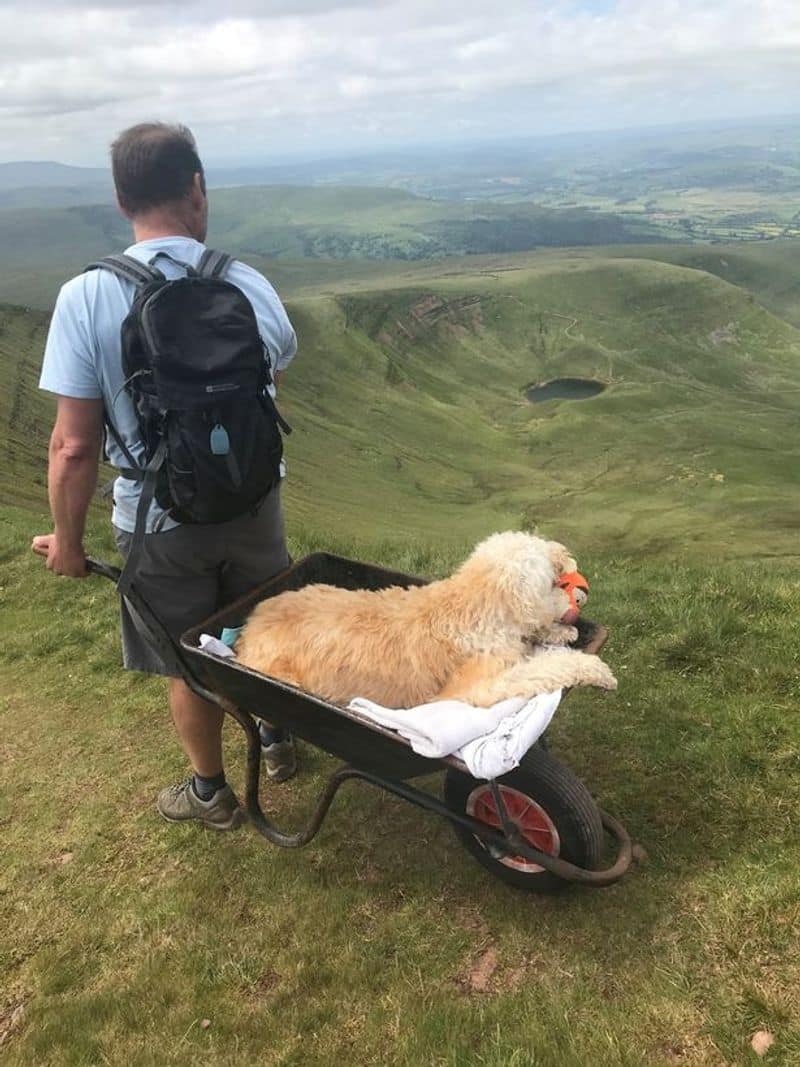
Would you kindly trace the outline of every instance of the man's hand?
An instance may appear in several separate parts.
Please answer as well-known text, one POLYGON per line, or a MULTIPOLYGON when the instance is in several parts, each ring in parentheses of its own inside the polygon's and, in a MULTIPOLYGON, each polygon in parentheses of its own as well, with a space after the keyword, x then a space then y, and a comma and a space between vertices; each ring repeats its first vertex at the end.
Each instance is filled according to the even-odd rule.
POLYGON ((75 549, 61 546, 55 533, 34 536, 31 546, 33 552, 45 557, 47 569, 58 575, 76 578, 86 578, 89 574, 86 565, 86 558, 82 545, 75 549))

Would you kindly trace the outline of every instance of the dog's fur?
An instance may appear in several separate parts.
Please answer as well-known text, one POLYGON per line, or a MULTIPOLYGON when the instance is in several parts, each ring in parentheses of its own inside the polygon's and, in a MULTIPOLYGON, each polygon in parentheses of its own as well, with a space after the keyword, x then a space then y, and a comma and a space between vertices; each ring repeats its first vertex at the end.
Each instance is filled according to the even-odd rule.
POLYGON ((253 610, 235 647, 240 663, 341 705, 360 695, 388 707, 411 707, 434 700, 457 699, 483 707, 512 696, 529 696, 569 686, 592 685, 614 690, 617 681, 599 657, 564 648, 540 647, 568 644, 578 636, 574 627, 560 623, 569 607, 566 593, 555 585, 558 576, 577 567, 563 545, 519 532, 497 533, 481 543, 451 577, 419 587, 356 592, 318 583, 266 599, 253 610))

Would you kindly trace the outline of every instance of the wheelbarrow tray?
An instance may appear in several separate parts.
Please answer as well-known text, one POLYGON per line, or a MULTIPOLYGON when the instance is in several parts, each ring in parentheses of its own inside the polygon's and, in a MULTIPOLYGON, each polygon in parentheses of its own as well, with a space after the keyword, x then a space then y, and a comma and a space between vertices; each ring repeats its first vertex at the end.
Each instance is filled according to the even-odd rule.
MULTIPOLYGON (((425 579, 323 552, 305 557, 232 604, 185 632, 180 639, 181 651, 196 678, 208 689, 256 718, 263 719, 328 752, 357 769, 400 781, 435 772, 447 766, 467 770, 457 757, 434 759, 416 754, 408 742, 398 734, 352 711, 238 663, 234 658, 222 658, 200 649, 201 633, 219 637, 223 628, 240 626, 258 603, 269 597, 313 583, 323 583, 350 590, 378 590, 392 586, 409 587, 427 584, 425 579)), ((606 629, 582 620, 578 647, 596 652, 606 640, 606 629)))

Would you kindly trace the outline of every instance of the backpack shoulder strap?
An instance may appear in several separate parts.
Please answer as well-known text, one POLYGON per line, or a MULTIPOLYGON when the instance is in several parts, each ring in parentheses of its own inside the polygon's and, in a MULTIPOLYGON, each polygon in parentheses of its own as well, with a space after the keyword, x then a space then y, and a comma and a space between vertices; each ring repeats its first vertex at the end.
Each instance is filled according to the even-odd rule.
POLYGON ((155 281, 164 281, 165 277, 162 272, 151 266, 142 263, 133 257, 121 253, 107 256, 91 263, 85 268, 85 272, 96 269, 105 269, 121 278, 141 287, 155 281))
POLYGON ((161 439, 153 456, 142 473, 142 487, 136 515, 135 527, 126 561, 118 582, 118 591, 123 595, 129 591, 139 560, 146 532, 147 519, 152 501, 154 497, 158 473, 164 463, 167 450, 167 438, 165 434, 161 439))
POLYGON ((224 277, 231 264, 234 262, 234 258, 226 253, 207 248, 203 253, 197 265, 197 273, 204 278, 216 279, 224 277))

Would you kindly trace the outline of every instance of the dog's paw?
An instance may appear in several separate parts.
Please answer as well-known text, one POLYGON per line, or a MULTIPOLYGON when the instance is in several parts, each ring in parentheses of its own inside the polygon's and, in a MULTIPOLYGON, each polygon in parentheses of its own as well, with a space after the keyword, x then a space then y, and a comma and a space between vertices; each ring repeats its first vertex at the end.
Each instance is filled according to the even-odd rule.
POLYGON ((599 687, 611 691, 618 689, 618 681, 608 666, 601 661, 598 661, 598 680, 594 683, 599 687))
POLYGON ((573 650, 573 654, 578 657, 580 665, 580 680, 577 684, 587 686, 592 686, 611 691, 617 690, 617 680, 607 664, 596 655, 577 652, 573 650))

